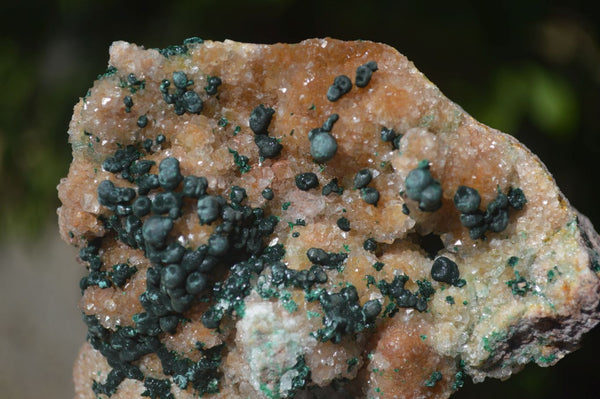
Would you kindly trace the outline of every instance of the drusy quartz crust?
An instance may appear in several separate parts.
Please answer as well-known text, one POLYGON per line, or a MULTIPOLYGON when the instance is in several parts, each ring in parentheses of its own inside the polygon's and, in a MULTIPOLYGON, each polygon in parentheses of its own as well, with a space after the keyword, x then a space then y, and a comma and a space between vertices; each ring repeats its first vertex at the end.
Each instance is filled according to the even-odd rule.
POLYGON ((80 281, 82 318, 89 331, 74 368, 75 398, 252 398, 327 397, 384 398, 407 397, 448 398, 469 377, 478 382, 487 377, 506 378, 530 361, 547 367, 562 358, 598 320, 600 240, 587 220, 571 208, 540 161, 513 138, 480 124, 451 102, 404 57, 390 47, 366 41, 309 40, 296 44, 257 45, 189 39, 164 49, 149 49, 119 41, 111 45, 108 69, 77 104, 68 130, 74 157, 68 175, 58 186, 62 205, 58 212, 62 238, 76 247, 87 274, 80 281))

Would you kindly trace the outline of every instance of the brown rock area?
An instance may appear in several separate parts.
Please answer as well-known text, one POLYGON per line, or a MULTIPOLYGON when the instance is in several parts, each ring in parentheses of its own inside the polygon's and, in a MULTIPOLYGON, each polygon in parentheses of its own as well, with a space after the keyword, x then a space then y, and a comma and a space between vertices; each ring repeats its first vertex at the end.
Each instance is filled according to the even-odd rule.
POLYGON ((262 45, 194 40, 160 51, 118 41, 110 47, 110 67, 75 107, 69 131, 74 161, 58 188, 62 206, 58 209, 61 237, 81 249, 81 261, 91 273, 82 283, 81 309, 89 327, 88 342, 83 345, 74 372, 77 398, 190 398, 199 396, 220 398, 341 397, 370 398, 448 398, 466 379, 507 378, 530 361, 548 367, 576 348, 583 334, 598 324, 600 239, 587 219, 571 207, 540 160, 514 138, 479 123, 448 99, 396 50, 378 43, 315 39, 296 44, 262 45), (409 174, 414 170, 429 171, 442 190, 434 209, 426 211, 412 198, 409 174), (461 185, 477 190, 482 203, 467 215, 486 219, 479 235, 464 223, 453 199, 461 185), (316 162, 310 148, 318 134, 334 138, 338 146, 329 160, 316 162), (460 277, 446 282, 432 278, 432 265, 443 256, 457 265, 460 277), (332 102, 326 94, 340 74, 351 78, 349 91, 332 102), (274 112, 264 131, 250 126, 260 104, 274 112), (281 147, 281 153, 259 156, 260 137, 272 137, 281 147), (309 171, 317 175, 318 187, 300 189, 296 176, 309 171), (194 195, 189 192, 187 176, 206 177, 207 188, 194 195), (367 190, 354 188, 356 174, 366 168, 372 175, 367 190), (357 87, 357 68, 370 64, 370 82, 357 87), (307 255, 313 247, 326 251, 325 262, 307 255), (399 140, 382 141, 382 129, 393 129, 399 140), (136 268, 119 280, 115 264, 136 268), (213 221, 201 223, 199 213, 211 216, 210 205, 216 209, 213 221), (334 178, 343 190, 323 191, 334 178), (334 113, 340 116, 331 127, 323 126, 334 113), (164 166, 169 158, 178 159, 178 168, 164 166), (235 199, 237 187, 244 188, 247 197, 235 199), (266 188, 272 189, 273 200, 261 195, 266 188), (116 188, 103 191, 108 179, 116 188), (196 263, 189 260, 194 253, 202 258, 196 263), (158 220, 164 227, 148 227, 158 220))

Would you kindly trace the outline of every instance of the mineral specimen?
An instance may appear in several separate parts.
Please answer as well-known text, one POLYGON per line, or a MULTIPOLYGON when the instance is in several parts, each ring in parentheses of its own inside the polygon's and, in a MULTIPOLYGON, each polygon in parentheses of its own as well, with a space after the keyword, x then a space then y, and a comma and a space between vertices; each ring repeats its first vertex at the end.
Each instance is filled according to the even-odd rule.
POLYGON ((110 49, 109 69, 76 105, 69 130, 74 157, 67 177, 59 183, 61 236, 80 249, 80 260, 90 272, 81 282, 83 319, 90 330, 73 370, 77 398, 157 398, 280 398, 305 395, 368 398, 448 398, 468 375, 477 382, 487 377, 506 378, 531 361, 547 367, 565 356, 598 321, 600 257, 600 240, 587 219, 572 209, 541 162, 514 138, 482 125, 449 100, 404 57, 388 46, 365 41, 308 40, 298 44, 260 45, 192 39, 159 51, 117 41, 110 49))

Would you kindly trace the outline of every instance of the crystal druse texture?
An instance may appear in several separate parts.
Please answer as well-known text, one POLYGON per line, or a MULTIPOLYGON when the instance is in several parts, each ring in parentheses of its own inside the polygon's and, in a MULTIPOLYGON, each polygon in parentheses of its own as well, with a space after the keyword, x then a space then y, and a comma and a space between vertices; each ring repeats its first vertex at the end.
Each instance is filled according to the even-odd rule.
POLYGON ((156 398, 282 398, 289 397, 448 398, 467 379, 506 378, 530 362, 548 367, 575 349, 583 334, 598 324, 600 241, 590 222, 571 207, 540 160, 514 138, 479 123, 449 100, 398 51, 380 43, 314 39, 295 44, 261 45, 188 39, 182 44, 157 51, 119 41, 111 45, 109 67, 75 107, 68 133, 74 157, 67 177, 59 184, 59 220, 62 239, 80 249, 79 259, 90 273, 81 281, 81 310, 89 331, 74 368, 76 398, 156 398))

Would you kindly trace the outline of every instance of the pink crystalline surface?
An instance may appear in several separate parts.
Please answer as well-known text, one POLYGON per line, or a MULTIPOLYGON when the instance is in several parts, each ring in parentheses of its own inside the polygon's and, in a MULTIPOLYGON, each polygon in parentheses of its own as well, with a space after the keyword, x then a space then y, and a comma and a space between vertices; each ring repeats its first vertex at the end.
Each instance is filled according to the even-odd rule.
MULTIPOLYGON (((466 283, 463 288, 432 281, 436 293, 429 300, 427 313, 403 308, 391 318, 379 317, 374 328, 343 339, 341 343, 321 342, 310 334, 322 327, 323 311, 318 301, 308 302, 302 289, 287 288, 298 309, 290 312, 279 299, 264 300, 254 291, 245 299, 245 316, 230 316, 221 332, 205 328, 199 320, 209 304, 195 304, 184 315, 190 322, 178 326, 175 334, 162 333, 161 340, 169 349, 195 357, 194 346, 198 340, 208 347, 226 343, 219 397, 267 397, 274 388, 284 397, 291 375, 287 373, 302 354, 311 372, 310 383, 325 387, 338 377, 350 380, 346 388, 360 397, 419 397, 446 398, 452 393, 461 358, 466 372, 478 381, 488 376, 505 378, 531 360, 545 366, 565 356, 564 340, 576 341, 597 322, 598 278, 590 269, 590 252, 583 242, 577 216, 539 160, 513 138, 479 123, 450 101, 401 54, 382 44, 321 39, 293 45, 262 45, 210 42, 191 46, 188 55, 165 57, 156 51, 117 41, 110 49, 110 63, 118 72, 95 82, 88 96, 76 105, 69 131, 74 159, 67 178, 59 185, 61 234, 66 241, 82 247, 91 238, 111 235, 97 218, 112 213, 97 202, 98 183, 108 178, 121 188, 136 186, 102 169, 102 161, 119 148, 164 134, 167 142, 143 158, 159 163, 166 157, 178 158, 183 175, 206 176, 211 193, 227 196, 234 185, 246 188, 248 206, 259 207, 281 219, 269 241, 284 244, 286 267, 298 270, 311 268, 305 252, 312 247, 349 254, 342 271, 330 270, 324 288, 333 292, 350 283, 357 289, 360 304, 377 298, 385 308, 390 302, 368 279, 391 281, 399 273, 410 277, 405 287, 415 292, 417 280, 430 279, 432 260, 419 244, 419 237, 434 232, 445 246, 438 254, 455 260, 466 283), (501 233, 487 233, 487 240, 471 240, 451 199, 461 184, 477 189, 482 196, 482 209, 501 192, 517 186, 526 194, 527 204, 522 211, 511 212, 508 227, 501 233), (442 183, 442 208, 435 212, 420 212, 416 203, 403 196, 405 176, 426 158, 433 176, 442 183), (183 70, 205 102, 201 113, 177 116, 161 96, 160 82, 183 70), (261 103, 276 110, 268 130, 284 146, 280 157, 260 160, 248 122, 252 110, 261 103), (331 132, 339 146, 334 158, 322 165, 313 162, 307 132, 322 125, 332 113, 340 115, 331 132), (354 80, 356 68, 374 59, 379 66, 366 88, 355 88, 334 103, 324 96, 335 77, 343 73, 354 80), (370 185, 381 194, 377 207, 363 201, 359 190, 352 189, 355 174, 366 167, 374 173, 370 185), (294 176, 307 171, 318 175, 320 188, 301 192, 294 183, 294 176), (515 277, 515 269, 532 285, 530 293, 515 295, 506 283, 515 277), (398 150, 379 138, 382 126, 403 134, 398 150), (144 88, 132 94, 119 83, 131 73, 146 82, 144 88), (321 196, 321 188, 335 177, 345 189, 342 195, 321 196), (240 174, 229 148, 249 157, 250 171, 240 174), (221 77, 218 96, 204 95, 208 75, 221 77), (362 247, 366 238, 374 238, 381 248, 371 253, 362 247), (351 231, 343 232, 335 223, 342 215, 350 221, 351 231), (274 200, 266 201, 260 193, 267 187, 274 189, 274 200), (443 377, 431 388, 426 383, 435 371, 443 377), (539 320, 560 320, 555 327, 546 330, 539 320), (123 100, 128 94, 134 102, 131 112, 126 112, 123 100), (149 125, 140 129, 136 122, 140 115, 147 115, 149 125), (514 269, 506 264, 512 256, 520 258, 514 269), (386 265, 379 271, 371 266, 378 261, 386 265), (524 337, 517 345, 510 339, 516 336, 524 337), (306 225, 289 225, 302 218, 306 225)), ((83 313, 96 316, 104 327, 132 326, 132 315, 143 311, 137 297, 146 289, 145 271, 151 265, 144 253, 113 240, 103 240, 101 255, 105 266, 128 261, 139 270, 122 288, 87 287, 80 303, 83 313)), ((85 343, 75 367, 76 397, 93 399, 92 380, 104 381, 111 368, 101 354, 85 343)), ((199 224, 195 202, 186 200, 170 236, 184 246, 194 248, 206 243, 215 226, 199 224)), ((164 378, 158 358, 152 353, 135 362, 147 377, 164 378)), ((112 397, 133 398, 144 392, 143 382, 126 379, 112 397)), ((181 390, 173 383, 172 392, 177 398, 193 397, 194 389, 181 390)), ((587 230, 593 244, 595 232, 587 230)))

